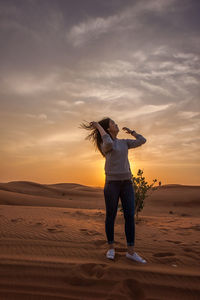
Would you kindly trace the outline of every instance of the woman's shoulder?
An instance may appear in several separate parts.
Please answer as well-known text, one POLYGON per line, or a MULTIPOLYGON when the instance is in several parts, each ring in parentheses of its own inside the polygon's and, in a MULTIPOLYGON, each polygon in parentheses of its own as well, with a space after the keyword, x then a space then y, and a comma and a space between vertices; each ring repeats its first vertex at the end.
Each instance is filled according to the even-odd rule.
POLYGON ((122 143, 127 143, 126 139, 118 139, 117 137, 117 142, 122 143))

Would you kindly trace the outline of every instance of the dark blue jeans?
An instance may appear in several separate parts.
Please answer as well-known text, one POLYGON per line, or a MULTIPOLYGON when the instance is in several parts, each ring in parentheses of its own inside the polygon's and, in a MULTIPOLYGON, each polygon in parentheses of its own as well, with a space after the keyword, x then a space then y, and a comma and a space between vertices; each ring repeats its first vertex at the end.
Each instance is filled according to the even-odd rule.
POLYGON ((121 199, 121 204, 122 204, 125 222, 125 233, 126 237, 127 245, 130 246, 134 245, 135 239, 135 222, 134 218, 135 208, 135 197, 133 185, 131 180, 114 180, 105 182, 104 190, 104 194, 106 209, 105 229, 107 238, 108 244, 114 243, 114 226, 115 220, 117 213, 119 198, 121 199))

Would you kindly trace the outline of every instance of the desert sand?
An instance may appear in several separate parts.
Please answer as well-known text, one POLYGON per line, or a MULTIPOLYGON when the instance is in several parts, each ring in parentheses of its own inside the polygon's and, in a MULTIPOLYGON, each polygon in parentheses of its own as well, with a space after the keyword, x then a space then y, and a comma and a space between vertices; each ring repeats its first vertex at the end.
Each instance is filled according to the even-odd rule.
POLYGON ((161 186, 156 190, 149 192, 143 211, 139 215, 139 219, 135 221, 136 228, 135 251, 148 261, 145 265, 130 260, 125 257, 126 250, 127 252, 124 228, 124 217, 119 209, 115 223, 115 246, 116 254, 114 262, 106 258, 107 244, 105 230, 105 210, 103 192, 102 188, 85 186, 73 183, 46 184, 24 181, 13 181, 6 183, 0 183, 0 299, 51 299, 105 299, 109 300, 133 299, 137 300, 144 299, 177 299, 200 299, 200 186, 189 186, 173 184, 161 186))

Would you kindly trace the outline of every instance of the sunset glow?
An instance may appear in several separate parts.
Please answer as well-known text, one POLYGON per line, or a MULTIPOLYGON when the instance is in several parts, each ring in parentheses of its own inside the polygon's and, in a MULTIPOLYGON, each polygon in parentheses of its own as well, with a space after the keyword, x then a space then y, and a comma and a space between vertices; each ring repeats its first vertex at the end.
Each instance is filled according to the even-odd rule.
POLYGON ((104 159, 100 152, 96 151, 93 144, 84 138, 90 133, 78 127, 83 120, 98 121, 104 117, 110 117, 118 124, 120 131, 117 138, 134 138, 122 131, 123 125, 144 136, 148 141, 138 149, 129 149, 129 158, 132 172, 135 176, 138 169, 143 169, 144 175, 150 183, 155 177, 164 184, 172 183, 194 185, 200 185, 200 114, 199 109, 200 81, 199 31, 198 1, 163 0, 135 1, 45 1, 1 1, 1 61, 0 100, 1 152, 0 161, 1 167, 0 182, 19 180, 25 180, 44 183, 72 182, 92 186, 103 186, 105 178, 104 171, 104 159))

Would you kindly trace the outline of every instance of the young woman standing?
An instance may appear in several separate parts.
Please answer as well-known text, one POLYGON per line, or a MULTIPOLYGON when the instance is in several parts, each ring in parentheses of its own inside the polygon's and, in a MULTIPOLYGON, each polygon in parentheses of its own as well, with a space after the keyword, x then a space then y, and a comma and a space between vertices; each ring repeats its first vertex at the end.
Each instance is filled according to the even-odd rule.
POLYGON ((135 222, 134 218, 135 212, 135 199, 134 190, 132 182, 132 176, 128 156, 128 149, 139 147, 147 141, 143 136, 124 126, 122 129, 136 138, 137 139, 118 139, 117 136, 119 129, 118 125, 111 118, 104 118, 98 122, 93 121, 88 124, 90 125, 82 124, 80 126, 93 132, 87 136, 86 139, 92 139, 95 145, 105 158, 105 177, 104 194, 106 210, 105 229, 109 248, 105 256, 110 259, 114 259, 115 255, 114 242, 114 225, 118 207, 119 197, 121 200, 125 222, 125 231, 127 246, 127 250, 126 257, 141 263, 146 263, 146 260, 141 257, 134 251, 135 237, 135 222))

